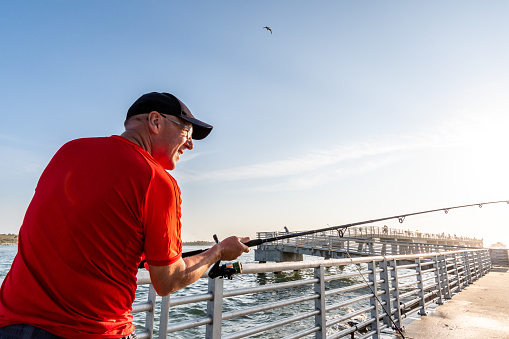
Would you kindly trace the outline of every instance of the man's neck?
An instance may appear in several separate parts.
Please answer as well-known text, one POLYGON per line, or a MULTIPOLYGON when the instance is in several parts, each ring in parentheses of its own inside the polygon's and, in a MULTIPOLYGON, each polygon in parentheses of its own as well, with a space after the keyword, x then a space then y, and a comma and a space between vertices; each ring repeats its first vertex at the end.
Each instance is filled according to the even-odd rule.
POLYGON ((140 147, 146 151, 150 154, 151 154, 151 148, 147 138, 145 138, 139 133, 135 130, 127 130, 120 135, 120 136, 132 142, 140 147))

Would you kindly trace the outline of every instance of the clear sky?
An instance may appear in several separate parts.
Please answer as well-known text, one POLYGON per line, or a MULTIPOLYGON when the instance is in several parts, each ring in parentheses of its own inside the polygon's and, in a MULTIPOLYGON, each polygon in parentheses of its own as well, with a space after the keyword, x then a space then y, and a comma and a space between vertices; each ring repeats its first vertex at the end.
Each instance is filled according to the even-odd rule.
MULTIPOLYGON (((41 172, 61 145, 75 138, 121 134, 127 109, 143 92, 169 91, 185 102, 195 116, 215 126, 210 136, 185 153, 172 174, 181 185, 183 202, 183 241, 210 240, 215 232, 221 238, 234 234, 254 237, 257 231, 306 230, 450 206, 509 199, 509 161, 507 157, 509 110, 509 1, 180 1, 4 1, 0 3, 0 99, 0 233, 17 233, 41 172), (262 27, 270 26, 273 35, 262 27)), ((486 245, 499 241, 509 244, 509 205, 495 204, 407 218, 404 223, 386 222, 391 227, 484 238, 486 245)))

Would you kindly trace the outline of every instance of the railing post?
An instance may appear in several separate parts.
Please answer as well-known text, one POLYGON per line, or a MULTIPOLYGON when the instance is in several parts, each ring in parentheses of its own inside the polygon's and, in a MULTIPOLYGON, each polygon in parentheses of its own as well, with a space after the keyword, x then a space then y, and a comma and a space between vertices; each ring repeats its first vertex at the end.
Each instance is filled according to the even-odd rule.
POLYGON ((149 284, 148 302, 152 305, 152 309, 150 311, 146 312, 146 327, 149 331, 149 338, 153 338, 154 320, 156 304, 156 292, 152 284, 149 284))
POLYGON ((485 251, 483 250, 481 251, 479 251, 479 255, 481 264, 481 275, 484 276, 486 274, 487 270, 487 264, 485 258, 485 251))
POLYGON ((470 254, 472 262, 472 268, 471 266, 472 272, 472 282, 476 281, 478 277, 478 266, 477 262, 476 253, 474 252, 470 252, 470 254))
POLYGON ((372 293, 374 293, 372 297, 370 297, 370 305, 373 307, 371 311, 371 318, 376 319, 371 325, 371 329, 376 332, 372 336, 373 339, 380 339, 380 334, 379 307, 377 299, 378 293, 378 285, 376 269, 376 262, 371 260, 368 264, 368 270, 370 271, 369 276, 369 282, 372 283, 372 293))
POLYGON ((491 254, 489 250, 485 250, 483 251, 484 255, 486 264, 486 272, 484 273, 488 273, 491 270, 492 266, 491 258, 491 254))
POLYGON ((480 252, 480 253, 482 260, 483 265, 482 266, 483 270, 482 275, 484 276, 489 270, 488 263, 486 259, 486 251, 484 250, 480 252))
POLYGON ((169 311, 170 295, 163 297, 161 303, 161 309, 159 327, 159 339, 166 339, 169 319, 169 311))
POLYGON ((477 278, 478 280, 481 276, 482 278, 482 262, 480 256, 480 251, 476 251, 475 254, 475 255, 477 259, 477 278))
POLYGON ((432 257, 433 259, 433 266, 435 270, 435 286, 436 284, 438 290, 437 293, 438 300, 437 303, 439 305, 443 304, 442 295, 442 276, 441 261, 439 261, 439 256, 436 255, 432 257))
POLYGON ((395 299, 394 304, 395 302, 396 309, 394 313, 394 321, 397 326, 401 328, 401 305, 399 297, 400 295, 399 286, 398 273, 397 264, 397 260, 393 259, 389 264, 393 269, 391 274, 393 279, 393 287, 395 288, 394 295, 395 299))
POLYGON ((476 279, 478 279, 483 276, 483 264, 480 255, 480 251, 476 251, 475 254, 475 256, 477 260, 477 266, 476 264, 477 270, 476 279))
POLYGON ((448 264, 446 255, 442 255, 441 258, 443 264, 442 265, 442 273, 443 277, 442 281, 444 286, 445 291, 444 296, 445 299, 451 299, 450 286, 450 279, 447 266, 448 264))
POLYGON ((381 288, 385 293, 380 297, 385 304, 385 308, 387 315, 383 318, 383 322, 387 325, 388 328, 392 328, 392 323, 390 319, 392 316, 392 306, 391 299, 392 295, 391 288, 391 276, 389 272, 390 265, 385 257, 379 264, 383 271, 381 273, 383 281, 381 283, 381 288))
POLYGON ((223 295, 223 289, 224 279, 220 278, 215 279, 209 279, 208 286, 208 293, 212 293, 212 300, 207 301, 207 315, 212 321, 212 323, 206 325, 206 339, 221 339, 222 317, 223 295))
POLYGON ((458 258, 456 253, 453 254, 454 265, 454 269, 456 277, 457 283, 457 292, 459 292, 462 290, 462 286, 459 272, 458 263, 458 258))
POLYGON ((418 285, 419 292, 418 294, 420 299, 419 303, 420 305, 420 309, 419 314, 422 315, 427 315, 426 313, 425 306, 425 302, 423 281, 422 268, 421 263, 421 259, 420 257, 415 259, 416 266, 417 264, 416 270, 418 274, 417 276, 419 280, 417 285, 418 285))
POLYGON ((358 239, 357 242, 358 242, 358 246, 357 250, 358 252, 362 252, 362 251, 364 244, 363 239, 358 239))
POLYGON ((314 284, 314 292, 319 295, 319 299, 315 299, 315 310, 318 310, 319 312, 315 317, 315 326, 321 329, 315 333, 315 339, 326 339, 326 316, 325 293, 325 279, 324 281, 325 273, 324 267, 325 266, 321 265, 314 269, 314 275, 315 279, 318 279, 318 282, 314 284))
POLYGON ((464 269, 465 272, 465 267, 466 269, 466 284, 469 285, 472 283, 471 271, 470 264, 470 259, 469 252, 467 252, 469 251, 463 252, 463 255, 465 262, 466 267, 465 266, 464 269))
POLYGON ((485 275, 486 271, 486 264, 484 255, 484 251, 478 251, 478 255, 480 264, 480 275, 483 276, 485 275))
POLYGON ((487 263, 486 259, 485 250, 481 250, 479 255, 480 255, 481 260, 482 264, 482 275, 484 276, 488 271, 487 263))
POLYGON ((391 254, 395 255, 399 254, 398 250, 398 246, 397 242, 393 241, 391 241, 391 254))

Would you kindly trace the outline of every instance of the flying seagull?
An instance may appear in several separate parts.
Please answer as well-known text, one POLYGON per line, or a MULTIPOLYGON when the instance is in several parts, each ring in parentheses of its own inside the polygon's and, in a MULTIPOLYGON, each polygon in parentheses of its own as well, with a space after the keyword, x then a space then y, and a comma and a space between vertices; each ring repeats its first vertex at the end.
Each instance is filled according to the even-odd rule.
POLYGON ((270 27, 266 26, 264 27, 262 27, 271 33, 272 35, 272 31, 270 27))

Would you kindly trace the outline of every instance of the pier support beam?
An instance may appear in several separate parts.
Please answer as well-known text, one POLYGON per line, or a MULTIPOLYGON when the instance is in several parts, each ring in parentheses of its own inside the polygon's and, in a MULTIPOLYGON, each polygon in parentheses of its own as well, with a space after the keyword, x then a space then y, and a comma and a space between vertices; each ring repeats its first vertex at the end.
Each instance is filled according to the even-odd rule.
POLYGON ((269 250, 265 249, 263 250, 255 250, 255 261, 262 262, 268 262, 266 261, 275 262, 299 261, 303 261, 303 254, 293 253, 276 250, 269 250))

